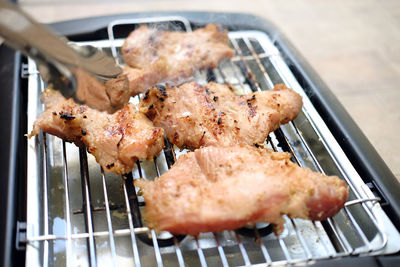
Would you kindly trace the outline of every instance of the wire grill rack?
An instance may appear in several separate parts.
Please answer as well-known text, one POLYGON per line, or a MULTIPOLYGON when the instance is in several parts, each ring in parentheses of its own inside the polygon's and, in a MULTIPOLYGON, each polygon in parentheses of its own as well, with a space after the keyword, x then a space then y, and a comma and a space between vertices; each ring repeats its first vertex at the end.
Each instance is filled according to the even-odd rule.
MULTIPOLYGON (((230 43, 236 52, 234 57, 213 70, 198 72, 195 77, 198 82, 205 83, 210 80, 233 85, 239 94, 271 89, 275 83, 284 83, 303 96, 304 107, 296 119, 270 134, 265 143, 265 147, 278 151, 286 151, 291 153, 293 161, 304 167, 331 175, 337 175, 346 181, 350 188, 350 197, 344 208, 334 217, 322 222, 286 218, 285 231, 277 237, 271 231, 271 226, 265 223, 257 224, 253 227, 215 233, 204 233, 197 236, 173 236, 165 232, 158 233, 148 228, 141 218, 141 211, 144 207, 144 202, 133 185, 133 179, 140 178, 153 179, 167 171, 179 156, 184 153, 166 141, 166 147, 152 162, 140 161, 130 174, 123 177, 104 173, 85 148, 78 148, 53 136, 43 134, 28 141, 28 184, 26 265, 33 266, 123 266, 127 265, 144 266, 211 266, 274 265, 304 263, 323 259, 347 256, 392 253, 400 249, 400 236, 380 207, 378 198, 374 196, 358 175, 298 83, 271 40, 265 33, 256 31, 229 32, 230 43)), ((113 55, 117 62, 122 62, 119 50, 123 40, 114 38, 115 29, 122 25, 135 25, 141 23, 151 23, 191 31, 190 24, 185 18, 169 17, 145 20, 115 21, 108 26, 110 40, 88 42, 113 55)), ((29 60, 28 130, 32 128, 33 121, 43 108, 39 101, 39 96, 45 85, 39 76, 34 62, 29 60)), ((138 103, 139 96, 131 100, 138 103)))

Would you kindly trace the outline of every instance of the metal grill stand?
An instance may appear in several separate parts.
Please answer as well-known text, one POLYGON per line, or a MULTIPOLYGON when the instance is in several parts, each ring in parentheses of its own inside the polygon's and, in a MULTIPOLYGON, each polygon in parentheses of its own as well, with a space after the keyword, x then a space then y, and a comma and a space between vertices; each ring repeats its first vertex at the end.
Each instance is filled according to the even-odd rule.
MULTIPOLYGON (((256 31, 229 32, 230 43, 237 53, 231 60, 223 63, 217 69, 197 73, 195 79, 201 84, 210 80, 233 85, 239 94, 271 89, 275 83, 283 83, 302 95, 304 104, 302 111, 296 119, 270 134, 265 143, 266 148, 291 153, 293 161, 303 167, 340 177, 346 181, 350 188, 350 197, 345 207, 338 215, 323 222, 315 222, 285 217, 285 231, 276 237, 268 224, 258 224, 254 227, 216 233, 204 233, 197 236, 173 236, 166 232, 159 233, 147 228, 141 218, 141 211, 145 205, 142 197, 138 195, 132 180, 138 178, 153 179, 161 175, 169 169, 178 157, 187 151, 179 151, 166 140, 166 148, 152 162, 140 161, 131 173, 121 178, 112 174, 105 174, 85 148, 78 148, 55 137, 44 134, 28 141, 28 199, 26 264, 30 266, 66 265, 71 266, 122 266, 126 265, 145 266, 216 266, 267 265, 305 263, 318 260, 353 255, 364 255, 394 253, 400 249, 400 236, 381 208, 376 198, 358 175, 351 164, 283 60, 277 48, 265 33, 256 31)), ((191 31, 190 24, 186 19, 177 17, 112 22, 108 28, 110 40, 88 42, 113 54, 117 62, 122 62, 118 50, 124 40, 114 38, 114 29, 121 25, 145 23, 173 24, 174 29, 178 25, 187 31, 191 31)), ((33 62, 29 60, 28 71, 29 78, 28 131, 32 128, 33 122, 42 109, 39 96, 44 87, 33 62)), ((136 97, 132 101, 137 103, 140 99, 136 97)))

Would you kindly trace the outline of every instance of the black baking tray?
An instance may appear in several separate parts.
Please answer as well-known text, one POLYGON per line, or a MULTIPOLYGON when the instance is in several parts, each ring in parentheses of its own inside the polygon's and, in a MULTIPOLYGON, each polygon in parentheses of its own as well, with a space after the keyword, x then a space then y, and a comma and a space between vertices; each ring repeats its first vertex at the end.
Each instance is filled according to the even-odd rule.
MULTIPOLYGON (((382 198, 381 205, 399 231, 400 229, 400 185, 396 178, 359 128, 338 100, 301 55, 284 35, 275 26, 265 19, 253 15, 240 13, 194 12, 174 12, 154 12, 114 15, 88 18, 55 23, 47 25, 61 35, 66 35, 71 41, 83 41, 108 39, 106 26, 112 21, 119 19, 147 18, 165 16, 181 16, 187 18, 194 28, 209 23, 218 23, 231 30, 260 30, 274 37, 274 43, 279 49, 287 64, 353 165, 359 174, 377 195, 382 198)), ((0 91, 0 116, 3 126, 0 130, 0 141, 1 145, 0 160, 0 165, 3 175, 0 185, 0 199, 5 209, 0 221, 0 231, 2 238, 0 245, 0 259, 3 266, 17 265, 24 262, 23 253, 15 249, 16 223, 24 220, 25 208, 26 150, 26 141, 23 135, 26 131, 26 81, 20 78, 21 64, 25 58, 1 44, 0 49, 0 83, 2 87, 0 91)), ((356 264, 366 264, 366 266, 387 266, 400 263, 400 255, 391 256, 346 258, 317 262, 316 266, 333 266, 339 264, 343 266, 352 266, 356 264)))
POLYGON ((24 195, 26 175, 26 141, 23 135, 26 131, 26 112, 24 115, 24 110, 26 110, 26 93, 21 85, 22 81, 19 76, 22 56, 18 53, 2 45, 0 47, 0 118, 2 125, 0 128, 0 166, 1 170, 0 193, 0 204, 3 211, 0 216, 0 258, 2 266, 16 266, 20 263, 24 263, 23 254, 15 250, 15 231, 17 218, 24 221, 25 207, 26 203, 23 199, 19 199, 19 196, 24 195))

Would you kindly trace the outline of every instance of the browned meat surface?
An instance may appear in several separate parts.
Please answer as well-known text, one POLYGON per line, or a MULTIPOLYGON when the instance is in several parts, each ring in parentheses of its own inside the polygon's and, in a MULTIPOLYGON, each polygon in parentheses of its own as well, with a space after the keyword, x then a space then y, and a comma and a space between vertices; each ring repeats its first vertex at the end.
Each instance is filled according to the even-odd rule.
POLYGON ((198 29, 190 33, 182 32, 159 31, 155 28, 150 28, 144 25, 141 26, 130 34, 122 46, 122 51, 125 61, 130 67, 144 69, 160 60, 164 60, 168 68, 166 68, 166 75, 171 80, 179 78, 192 76, 193 72, 198 69, 215 68, 220 60, 232 57, 234 53, 229 46, 229 41, 227 33, 221 26, 213 24, 209 24, 204 28, 198 29))
POLYGON ((113 114, 110 114, 93 109, 83 105, 78 105, 71 99, 66 99, 57 91, 46 89, 43 93, 41 99, 46 104, 46 110, 36 120, 32 131, 29 137, 39 134, 40 130, 59 137, 69 142, 73 142, 78 146, 85 144, 90 153, 94 155, 97 161, 103 168, 107 172, 114 172, 118 174, 128 173, 132 169, 134 164, 137 159, 151 159, 163 149, 163 129, 153 126, 152 122, 144 115, 137 111, 136 107, 129 103, 124 108, 113 114))
POLYGON ((283 214, 293 218, 299 218, 315 220, 323 220, 334 215, 343 207, 348 195, 348 188, 344 182, 335 176, 328 176, 302 168, 290 161, 290 155, 286 153, 273 152, 265 149, 259 149, 246 145, 229 147, 205 147, 181 156, 170 170, 154 181, 149 181, 142 179, 135 180, 135 185, 140 187, 146 203, 144 217, 149 227, 158 230, 165 230, 175 234, 186 234, 195 235, 201 232, 214 232, 234 229, 256 222, 268 222, 277 226, 276 231, 281 231, 284 223, 283 214))
MULTIPOLYGON (((211 69, 215 68, 222 60, 227 59, 233 56, 234 52, 229 46, 229 41, 227 32, 218 25, 210 24, 203 28, 190 33, 161 31, 143 25, 131 33, 125 41, 122 47, 122 51, 125 62, 130 66, 123 69, 129 80, 129 91, 128 95, 133 96, 141 93, 158 83, 165 82, 177 84, 192 76, 196 70, 211 69)), ((107 88, 107 93, 110 97, 114 105, 122 105, 126 103, 126 99, 113 92, 114 88, 107 88)))
POLYGON ((74 73, 76 77, 77 81, 77 91, 76 95, 79 100, 83 102, 90 107, 103 111, 108 111, 106 112, 112 113, 121 108, 128 102, 130 95, 126 96, 127 92, 129 92, 129 83, 128 78, 126 74, 122 74, 115 78, 109 79, 107 82, 103 83, 98 80, 81 69, 78 68, 74 73), (115 101, 116 98, 119 101, 115 101), (110 96, 109 91, 111 94, 110 96))
POLYGON ((283 85, 276 85, 274 89, 270 91, 257 92, 242 96, 235 96, 229 86, 213 83, 202 86, 193 82, 184 84, 178 87, 170 87, 158 86, 149 90, 143 98, 140 104, 141 110, 153 121, 155 125, 164 129, 169 140, 181 148, 188 148, 192 150, 203 146, 218 145, 232 145, 242 143, 252 145, 264 142, 270 132, 276 129, 282 124, 294 119, 302 108, 302 100, 300 95, 283 85))

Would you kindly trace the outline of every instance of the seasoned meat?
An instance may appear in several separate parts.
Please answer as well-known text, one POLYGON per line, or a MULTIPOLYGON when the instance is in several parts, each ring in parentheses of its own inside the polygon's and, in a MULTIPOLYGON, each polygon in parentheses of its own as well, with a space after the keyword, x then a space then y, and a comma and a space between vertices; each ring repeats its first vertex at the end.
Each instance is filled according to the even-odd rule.
POLYGON ((218 25, 210 24, 203 28, 190 33, 160 31, 143 25, 129 35, 122 47, 123 56, 128 65, 124 68, 123 73, 117 77, 102 83, 79 68, 74 73, 77 79, 77 98, 92 108, 112 113, 121 108, 129 101, 130 97, 141 93, 160 82, 179 83, 191 77, 196 70, 211 69, 216 67, 220 61, 232 57, 234 53, 229 44, 227 32, 218 25))
MULTIPOLYGON (((192 76, 196 70, 211 69, 215 68, 222 60, 227 59, 233 56, 234 52, 229 46, 229 41, 227 32, 218 25, 210 24, 205 27, 189 33, 160 31, 155 28, 150 28, 144 25, 141 26, 130 34, 122 46, 122 51, 124 59, 128 66, 123 70, 129 81, 129 90, 128 95, 133 96, 141 93, 158 83, 165 82, 177 84, 192 76)), ((109 87, 106 91, 114 105, 121 105, 125 104, 126 99, 113 92, 115 88, 109 87)))
POLYGON ((289 153, 273 152, 269 150, 243 145, 228 147, 205 147, 181 156, 169 171, 153 181, 141 179, 135 180, 135 185, 140 188, 146 203, 144 217, 149 227, 158 230, 165 230, 175 234, 183 234, 196 235, 201 232, 215 232, 223 230, 232 230, 255 222, 268 222, 277 226, 277 232, 282 231, 284 220, 281 215, 285 214, 292 218, 300 218, 314 220, 323 220, 334 215, 343 207, 348 195, 348 188, 344 181, 335 176, 328 176, 302 168, 290 161, 289 153))
POLYGON ((242 143, 252 145, 264 142, 270 132, 276 129, 282 124, 294 119, 298 114, 302 106, 302 97, 282 84, 278 85, 272 90, 252 93, 247 95, 235 96, 230 87, 221 84, 211 83, 203 86, 193 82, 184 84, 178 87, 170 87, 158 86, 147 91, 140 104, 140 109, 153 121, 155 125, 164 128, 166 135, 171 142, 181 148, 188 148, 192 150, 203 146, 216 145, 231 145, 242 143))
POLYGON ((115 78, 110 79, 104 83, 101 82, 81 69, 78 68, 74 73, 77 80, 77 91, 76 95, 79 100, 83 102, 90 107, 103 111, 108 111, 106 112, 112 113, 121 108, 129 101, 129 95, 125 92, 129 92, 129 82, 127 74, 122 74, 115 78), (115 101, 116 98, 119 101, 115 101), (110 92, 112 93, 110 96, 110 92))
POLYGON ((139 112, 135 106, 129 103, 124 108, 113 114, 109 114, 105 112, 101 112, 83 105, 78 105, 71 99, 65 99, 59 92, 47 89, 43 93, 41 99, 45 104, 46 109, 36 120, 29 137, 39 134, 40 130, 59 137, 69 142, 73 142, 78 146, 85 145, 90 153, 94 155, 97 161, 103 168, 107 172, 114 172, 118 174, 128 173, 132 169, 134 164, 137 159, 151 159, 162 150, 164 145, 163 140, 163 134, 164 132, 162 128, 154 127, 152 123, 146 116, 139 112))
POLYGON ((192 76, 193 72, 198 69, 215 68, 222 59, 226 59, 232 57, 234 53, 229 46, 229 41, 227 33, 221 26, 213 24, 209 24, 204 28, 198 29, 193 32, 186 33, 184 32, 177 32, 159 31, 155 28, 150 28, 144 25, 141 26, 130 34, 122 46, 122 51, 125 62, 132 68, 144 69, 160 60, 164 60, 167 66, 166 70, 166 74, 169 80, 192 76))

